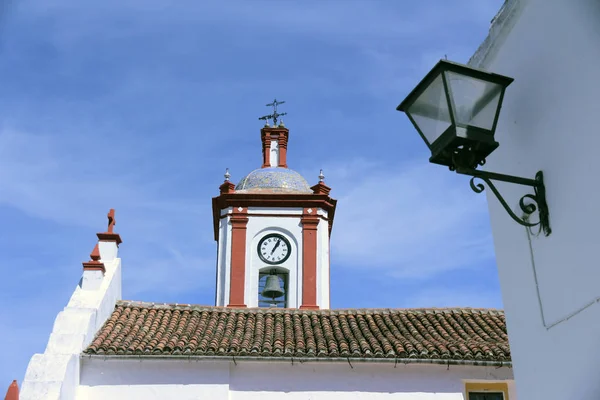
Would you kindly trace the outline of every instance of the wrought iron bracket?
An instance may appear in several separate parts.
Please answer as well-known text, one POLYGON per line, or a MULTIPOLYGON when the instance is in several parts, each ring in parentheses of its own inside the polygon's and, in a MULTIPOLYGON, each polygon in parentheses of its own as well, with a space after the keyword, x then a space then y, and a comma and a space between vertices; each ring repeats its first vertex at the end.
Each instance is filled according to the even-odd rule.
POLYGON ((478 170, 470 168, 456 167, 456 172, 460 174, 472 176, 470 183, 471 189, 476 193, 482 193, 485 189, 484 185, 480 183, 476 184, 474 179, 480 179, 487 184, 496 197, 512 219, 518 223, 529 228, 539 226, 546 236, 551 235, 551 229, 549 219, 549 211, 546 199, 545 189, 542 170, 537 172, 534 179, 530 179, 478 170), (523 213, 523 217, 519 217, 512 210, 497 189, 492 180, 528 186, 533 188, 535 194, 527 194, 521 197, 519 201, 519 207, 523 213), (530 222, 529 216, 536 211, 538 210, 539 222, 530 222))

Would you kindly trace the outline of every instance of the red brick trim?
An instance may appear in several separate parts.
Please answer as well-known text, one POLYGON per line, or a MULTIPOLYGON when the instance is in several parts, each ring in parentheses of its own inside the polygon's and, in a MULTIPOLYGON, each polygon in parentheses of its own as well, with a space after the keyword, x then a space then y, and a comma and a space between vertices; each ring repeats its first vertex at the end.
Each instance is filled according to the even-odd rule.
POLYGON ((122 241, 119 234, 114 233, 114 227, 116 224, 115 213, 115 209, 110 209, 107 216, 108 220, 108 226, 107 231, 96 234, 99 240, 107 242, 114 242, 118 245, 122 243, 122 241))
POLYGON ((109 242, 114 242, 118 245, 117 246, 121 244, 122 242, 120 235, 116 233, 104 232, 100 233, 97 233, 97 236, 100 241, 109 242))
POLYGON ((287 151, 288 137, 288 133, 287 131, 285 132, 281 132, 277 138, 278 142, 279 150, 279 162, 278 166, 281 167, 286 168, 288 167, 287 162, 287 151))
POLYGON ((239 207, 234 208, 230 219, 232 227, 231 261, 229 303, 228 307, 242 308, 246 307, 244 298, 245 288, 245 272, 246 250, 247 222, 248 224, 247 208, 239 207))
POLYGON ((266 168, 271 167, 270 162, 270 148, 272 140, 277 140, 279 145, 279 159, 278 166, 281 167, 287 168, 287 146, 289 134, 289 130, 284 127, 274 127, 266 126, 261 129, 261 136, 263 156, 263 163, 261 168, 266 168))
POLYGON ((301 219, 302 229, 303 278, 302 281, 302 304, 300 309, 319 309, 317 302, 317 230, 319 222, 316 209, 305 208, 301 219))
POLYGON ((313 191, 313 193, 318 194, 329 195, 331 188, 326 185, 322 182, 319 182, 319 183, 311 187, 311 188, 313 191))
POLYGON ((103 274, 105 274, 105 265, 100 261, 100 256, 99 247, 97 243, 90 255, 91 260, 87 262, 82 263, 84 271, 102 271, 103 274))
POLYGON ((86 262, 82 263, 83 265, 83 270, 86 271, 101 271, 104 275, 106 271, 104 264, 99 262, 91 261, 90 262, 86 262))
POLYGON ((262 193, 235 193, 233 194, 223 194, 212 199, 214 239, 218 241, 218 233, 220 216, 221 210, 231 207, 260 207, 289 208, 293 207, 298 208, 311 208, 316 209, 320 208, 327 212, 329 224, 329 234, 331 234, 334 219, 337 200, 333 199, 326 195, 320 194, 284 194, 262 193))
POLYGON ((13 380, 8 389, 5 398, 5 400, 19 400, 19 389, 18 385, 17 380, 13 380))
POLYGON ((225 182, 219 186, 220 192, 222 194, 230 193, 234 193, 235 191, 235 186, 232 182, 228 181, 225 182))
MULTIPOLYGON (((286 218, 301 218, 301 214, 279 214, 257 213, 248 213, 248 217, 265 217, 286 218)), ((230 214, 224 214, 220 216, 220 220, 221 219, 228 218, 226 217, 233 215, 229 213, 230 214)), ((325 221, 329 221, 327 220, 329 219, 322 215, 318 215, 318 219, 319 218, 325 221)))
POLYGON ((267 168, 271 166, 270 163, 270 136, 263 136, 261 135, 262 142, 263 148, 262 147, 263 155, 263 163, 261 167, 262 168, 267 168))

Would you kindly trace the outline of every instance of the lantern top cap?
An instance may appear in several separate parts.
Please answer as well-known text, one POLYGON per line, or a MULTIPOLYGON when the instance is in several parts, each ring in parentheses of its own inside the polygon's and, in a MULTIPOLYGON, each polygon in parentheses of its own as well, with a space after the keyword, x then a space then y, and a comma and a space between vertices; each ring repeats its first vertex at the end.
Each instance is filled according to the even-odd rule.
POLYGON ((428 86, 434 79, 442 73, 448 71, 493 83, 501 85, 505 88, 511 84, 515 79, 506 76, 493 73, 480 69, 475 68, 462 64, 442 59, 434 66, 400 104, 396 109, 399 111, 405 112, 416 99, 428 86))

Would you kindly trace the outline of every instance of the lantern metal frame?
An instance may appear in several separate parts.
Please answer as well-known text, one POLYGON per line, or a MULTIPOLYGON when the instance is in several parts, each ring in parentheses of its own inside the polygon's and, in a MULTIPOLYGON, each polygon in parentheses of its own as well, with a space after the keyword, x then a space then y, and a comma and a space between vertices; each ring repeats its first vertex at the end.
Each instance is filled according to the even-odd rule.
MULTIPOLYGON (((486 187, 481 183, 475 184, 475 179, 479 179, 486 183, 503 207, 514 221, 529 228, 539 226, 547 237, 551 234, 548 208, 542 171, 538 171, 533 179, 478 170, 478 166, 484 165, 487 157, 499 146, 494 137, 506 88, 514 79, 445 60, 440 60, 409 94, 396 109, 405 113, 431 151, 430 162, 446 166, 452 171, 465 175, 471 176, 470 187, 475 193, 482 193, 486 187), (448 82, 447 72, 452 72, 459 75, 501 85, 498 102, 490 129, 457 123, 456 106, 451 87, 448 82), (440 75, 442 79, 451 125, 431 142, 411 115, 409 109, 440 75), (519 201, 519 207, 523 214, 520 218, 510 207, 492 181, 499 181, 533 187, 533 193, 522 196, 519 201), (539 217, 538 222, 531 222, 530 217, 537 209, 539 217)), ((480 111, 498 92, 496 91, 481 99, 475 105, 482 104, 480 111)))
POLYGON ((495 150, 499 144, 494 140, 494 136, 504 95, 505 89, 513 82, 512 78, 473 68, 446 60, 440 60, 407 96, 396 109, 405 113, 430 149, 431 153, 430 162, 453 168, 453 154, 466 148, 470 154, 472 168, 485 162, 485 158, 495 150), (487 96, 482 98, 474 105, 474 109, 481 110, 494 98, 499 94, 498 105, 494 114, 491 129, 487 129, 458 121, 456 99, 455 94, 449 82, 449 73, 497 85, 499 90, 489 92, 487 96), (415 120, 411 114, 410 109, 440 76, 443 86, 445 103, 450 120, 448 128, 431 142, 422 128, 415 120))

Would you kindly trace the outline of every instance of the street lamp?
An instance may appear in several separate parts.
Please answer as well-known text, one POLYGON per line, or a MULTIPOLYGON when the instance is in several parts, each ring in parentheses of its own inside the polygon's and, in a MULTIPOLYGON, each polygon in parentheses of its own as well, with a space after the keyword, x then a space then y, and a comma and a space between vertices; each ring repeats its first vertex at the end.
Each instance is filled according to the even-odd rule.
POLYGON ((547 237, 551 232, 542 171, 537 172, 535 179, 529 179, 490 172, 477 170, 478 166, 484 165, 486 158, 499 146, 494 137, 505 89, 513 82, 512 78, 480 70, 445 60, 440 60, 396 109, 405 112, 431 151, 430 162, 446 166, 451 170, 461 174, 472 176, 470 183, 472 189, 479 194, 485 189, 483 185, 474 183, 475 177, 484 180, 512 218, 520 224, 529 227, 540 225, 547 237), (520 199, 519 205, 524 214, 523 219, 516 215, 504 200, 491 180, 507 182, 534 187, 534 194, 527 194, 520 199), (538 209, 539 222, 530 222, 529 216, 538 209))

